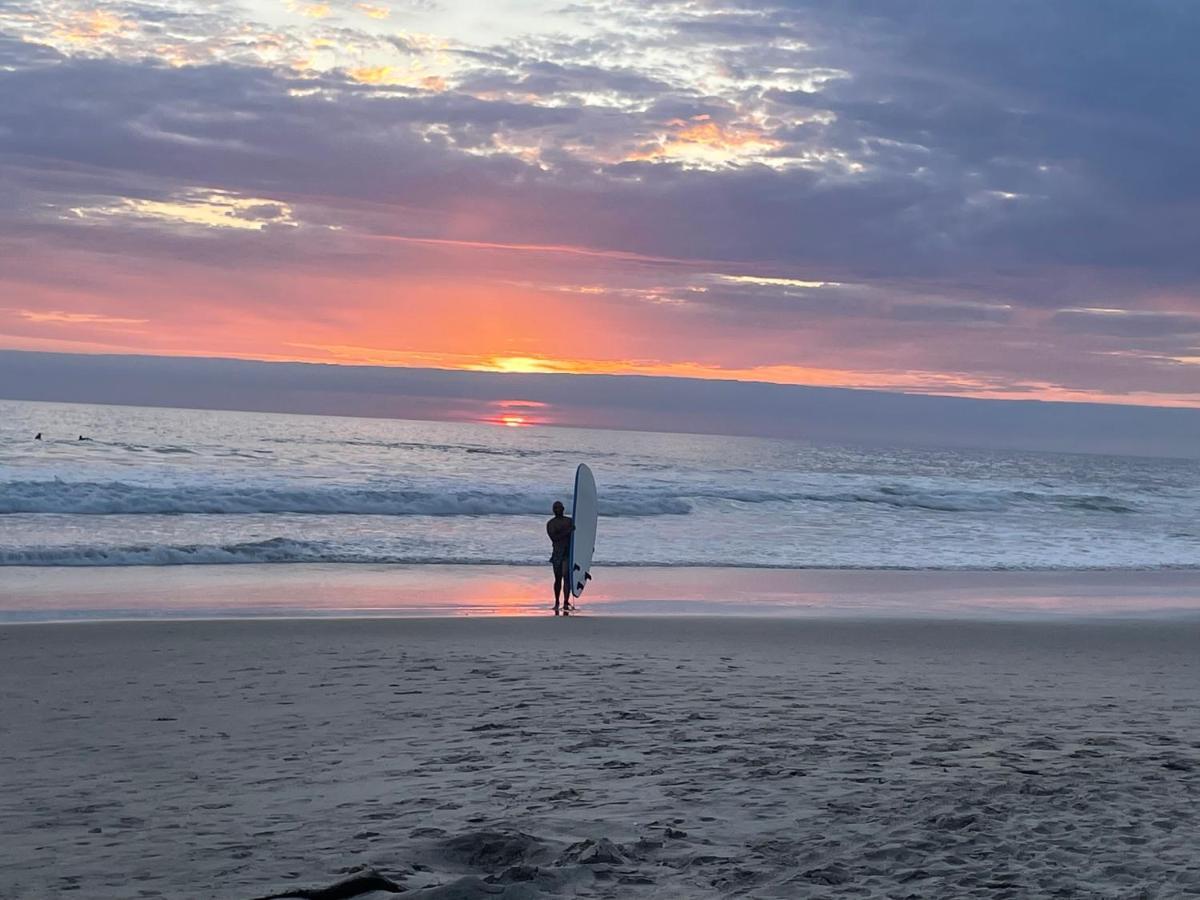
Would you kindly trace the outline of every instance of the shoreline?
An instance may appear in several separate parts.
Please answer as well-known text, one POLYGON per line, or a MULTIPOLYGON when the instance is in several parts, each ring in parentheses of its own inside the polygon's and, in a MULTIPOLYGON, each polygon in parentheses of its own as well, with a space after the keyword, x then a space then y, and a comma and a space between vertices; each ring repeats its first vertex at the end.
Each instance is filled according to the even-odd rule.
MULTIPOLYGON (((1105 618, 1158 620, 1200 617, 1200 570, 872 570, 657 567, 614 567, 602 569, 578 605, 585 616, 701 616, 767 618, 849 618, 1023 620, 1046 621, 1105 618)), ((152 567, 5 567, 0 593, 0 625, 42 622, 126 621, 206 619, 516 617, 549 615, 552 602, 548 567, 342 564, 244 564, 152 567)))

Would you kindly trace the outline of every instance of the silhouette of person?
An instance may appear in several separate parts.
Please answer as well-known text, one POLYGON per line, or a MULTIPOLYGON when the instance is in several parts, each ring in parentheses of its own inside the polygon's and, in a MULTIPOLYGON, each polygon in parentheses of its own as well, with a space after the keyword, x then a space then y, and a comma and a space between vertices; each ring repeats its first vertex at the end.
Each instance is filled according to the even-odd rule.
POLYGON ((574 526, 573 519, 564 515, 565 507, 561 501, 556 501, 552 507, 554 515, 547 523, 546 530, 552 544, 552 551, 550 562, 554 570, 554 613, 559 614, 561 592, 563 614, 574 608, 570 605, 571 591, 568 573, 570 541, 574 526))

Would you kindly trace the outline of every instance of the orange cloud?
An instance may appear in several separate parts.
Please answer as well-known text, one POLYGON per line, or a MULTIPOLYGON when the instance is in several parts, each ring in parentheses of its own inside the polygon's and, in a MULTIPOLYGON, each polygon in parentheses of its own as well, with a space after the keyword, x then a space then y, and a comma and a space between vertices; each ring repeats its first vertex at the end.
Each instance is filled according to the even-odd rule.
MULTIPOLYGON (((352 345, 327 345, 314 343, 293 345, 302 352, 288 358, 300 361, 331 361, 352 365, 366 364, 440 368, 494 373, 529 374, 636 375, 762 382, 782 384, 890 390, 905 390, 979 397, 1015 396, 1013 391, 1005 392, 984 381, 965 374, 924 371, 865 371, 813 366, 787 365, 733 366, 707 362, 633 358, 573 358, 532 355, 520 356, 499 356, 468 352, 416 351, 352 345)), ((509 413, 521 415, 539 404, 528 401, 511 400, 498 402, 499 412, 484 419, 490 421, 509 413)), ((1056 399, 1082 399, 1082 394, 1062 392, 1047 384, 1039 388, 1056 399)))
POLYGON ((102 9, 97 9, 89 12, 77 12, 70 16, 64 25, 55 30, 54 37, 69 44, 82 45, 92 43, 104 37, 116 36, 137 30, 137 24, 133 21, 102 9))
POLYGON ((782 143, 757 128, 748 125, 730 126, 720 125, 707 115, 697 115, 687 120, 677 118, 667 122, 668 132, 653 143, 644 145, 626 158, 630 160, 659 160, 676 157, 697 162, 735 162, 741 158, 763 154, 781 147, 782 143))
POLYGON ((669 124, 677 129, 672 136, 672 141, 686 143, 698 143, 720 148, 735 148, 747 146, 776 147, 780 142, 768 138, 761 132, 747 129, 725 128, 712 121, 708 115, 694 117, 691 121, 672 120, 669 124))
POLYGON ((381 5, 374 5, 366 3, 357 3, 356 8, 365 15, 371 18, 379 20, 383 20, 390 17, 391 11, 389 7, 381 5))
POLYGON ((350 68, 346 73, 355 81, 365 84, 382 84, 394 82, 393 68, 385 65, 378 66, 350 68))
POLYGON ((331 7, 327 4, 319 3, 301 5, 293 4, 292 9, 302 16, 314 19, 322 19, 328 17, 332 12, 331 7))
POLYGON ((633 374, 695 378, 707 380, 741 380, 806 385, 898 388, 929 387, 933 383, 959 383, 960 376, 944 376, 937 373, 877 373, 815 367, 780 365, 733 367, 693 361, 675 361, 644 359, 606 359, 534 357, 501 357, 488 358, 458 366, 477 371, 520 373, 613 374, 633 374))
POLYGON ((387 84, 417 87, 435 93, 444 92, 448 87, 446 80, 439 76, 430 76, 418 77, 414 74, 406 74, 386 65, 366 66, 348 69, 347 74, 351 79, 361 84, 378 85, 387 84))
POLYGON ((30 322, 44 324, 111 326, 125 326, 146 324, 149 320, 142 318, 134 318, 118 317, 98 314, 50 310, 42 311, 23 309, 12 310, 19 318, 30 322))
POLYGON ((667 123, 669 131, 653 142, 646 144, 626 157, 629 161, 675 159, 696 164, 723 164, 766 154, 782 146, 781 142, 770 137, 764 131, 748 125, 722 126, 707 115, 700 115, 687 120, 675 119, 667 123))

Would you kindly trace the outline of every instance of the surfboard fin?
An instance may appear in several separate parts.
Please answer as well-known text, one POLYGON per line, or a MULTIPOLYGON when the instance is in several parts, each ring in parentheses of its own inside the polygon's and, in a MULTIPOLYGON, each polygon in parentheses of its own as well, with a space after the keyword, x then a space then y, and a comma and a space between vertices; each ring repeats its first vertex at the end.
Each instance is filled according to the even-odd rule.
POLYGON ((589 573, 585 575, 585 581, 589 581, 593 579, 590 573, 589 573))
POLYGON ((574 571, 578 572, 582 568, 577 564, 575 565, 574 566, 574 571))
POLYGON ((577 590, 582 590, 584 586, 584 582, 578 582, 576 585, 577 590))

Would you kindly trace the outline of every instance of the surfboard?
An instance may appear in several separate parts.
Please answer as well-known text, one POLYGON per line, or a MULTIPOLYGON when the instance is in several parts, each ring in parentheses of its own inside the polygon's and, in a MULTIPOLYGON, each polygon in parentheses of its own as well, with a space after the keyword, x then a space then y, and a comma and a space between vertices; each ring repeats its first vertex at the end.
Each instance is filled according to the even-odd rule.
POLYGON ((579 464, 576 473, 572 514, 575 529, 572 533, 568 561, 568 571, 571 577, 571 594, 578 599, 591 577, 590 572, 594 550, 598 515, 597 506, 597 490, 593 474, 587 464, 579 464))

